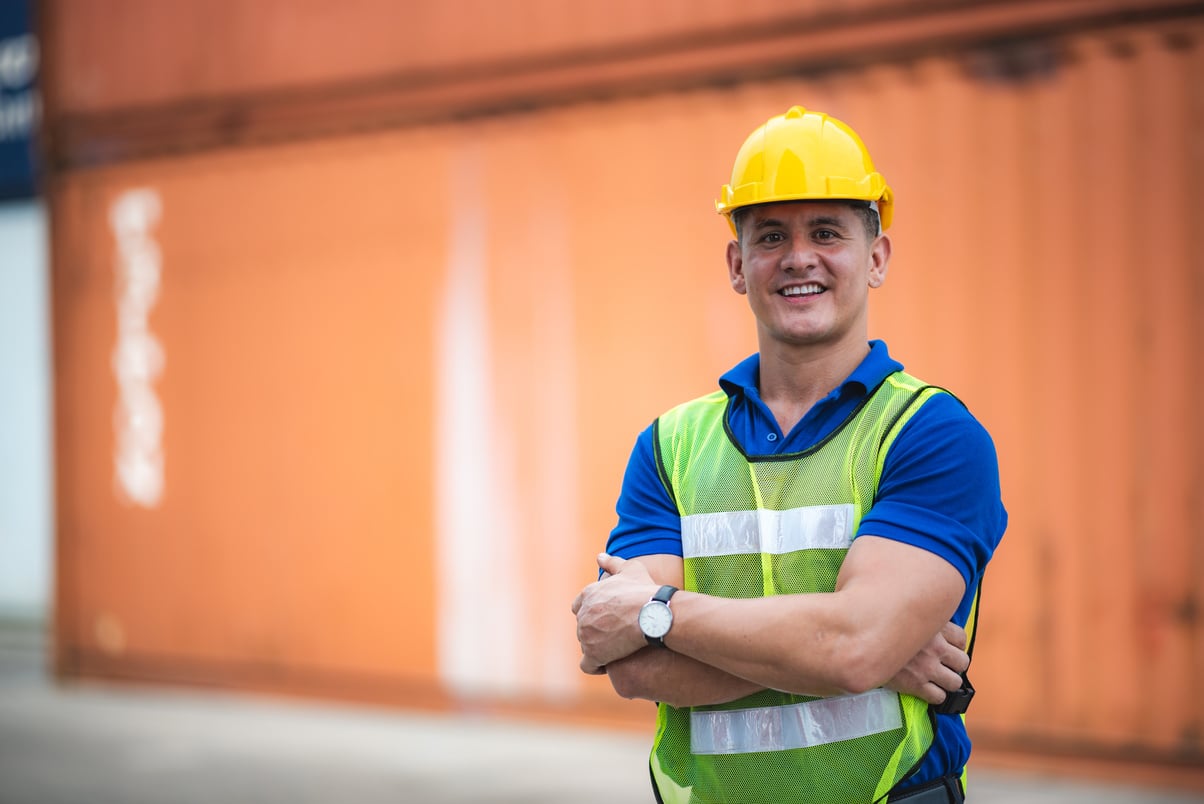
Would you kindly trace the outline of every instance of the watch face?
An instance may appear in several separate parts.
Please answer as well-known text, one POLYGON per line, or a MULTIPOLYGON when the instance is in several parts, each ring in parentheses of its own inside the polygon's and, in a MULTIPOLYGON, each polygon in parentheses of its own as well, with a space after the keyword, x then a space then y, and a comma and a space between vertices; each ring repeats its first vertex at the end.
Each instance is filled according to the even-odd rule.
POLYGON ((660 638, 667 634, 672 624, 673 616, 668 604, 658 601, 651 601, 641 608, 638 619, 639 625, 645 635, 652 638, 660 638))

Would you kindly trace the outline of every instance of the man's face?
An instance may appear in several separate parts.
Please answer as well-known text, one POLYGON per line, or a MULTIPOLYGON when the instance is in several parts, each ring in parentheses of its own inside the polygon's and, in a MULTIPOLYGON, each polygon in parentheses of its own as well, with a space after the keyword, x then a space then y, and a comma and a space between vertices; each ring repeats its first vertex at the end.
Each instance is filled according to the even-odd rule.
POLYGON ((867 336, 867 305, 869 288, 880 286, 884 280, 890 253, 890 240, 884 235, 868 238, 861 216, 845 202, 803 201, 754 206, 743 217, 740 239, 729 244, 727 257, 733 289, 746 296, 757 320, 761 351, 775 346, 794 347, 824 346, 859 341, 863 345, 867 336))

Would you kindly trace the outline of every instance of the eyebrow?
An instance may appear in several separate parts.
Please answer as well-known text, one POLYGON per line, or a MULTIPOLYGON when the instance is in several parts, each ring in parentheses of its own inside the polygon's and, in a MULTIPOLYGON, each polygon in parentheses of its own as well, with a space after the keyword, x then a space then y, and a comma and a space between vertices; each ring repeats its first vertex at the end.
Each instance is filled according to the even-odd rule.
POLYGON ((843 229, 847 226, 846 222, 840 218, 820 215, 810 218, 807 222, 809 226, 830 226, 843 229))
MULTIPOLYGON (((826 215, 819 214, 806 219, 805 225, 809 227, 824 226, 828 226, 838 228, 843 230, 847 228, 849 224, 839 218, 826 215)), ((771 217, 753 221, 753 230, 760 230, 768 228, 780 228, 785 226, 784 222, 777 218, 771 217)))

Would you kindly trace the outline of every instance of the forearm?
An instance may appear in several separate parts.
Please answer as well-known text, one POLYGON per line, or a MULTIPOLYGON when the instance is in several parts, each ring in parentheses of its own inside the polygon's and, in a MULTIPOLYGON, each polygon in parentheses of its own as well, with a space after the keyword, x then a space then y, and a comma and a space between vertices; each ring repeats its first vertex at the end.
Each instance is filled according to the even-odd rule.
POLYGON ((761 690, 761 686, 670 650, 647 647, 626 658, 607 665, 606 671, 616 692, 624 697, 661 702, 677 707, 696 706, 724 703, 741 698, 761 690))
POLYGON ((757 688, 770 688, 799 694, 825 696, 844 694, 875 686, 874 679, 883 672, 880 684, 894 673, 872 669, 868 673, 856 672, 874 657, 866 656, 863 646, 875 639, 841 609, 836 595, 793 595, 737 600, 681 592, 674 597, 675 623, 665 640, 672 653, 757 688))
MULTIPOLYGON (((860 692, 887 683, 937 633, 954 612, 965 588, 959 572, 942 559, 919 548, 864 535, 848 551, 834 592, 734 599, 682 591, 672 599, 673 624, 664 641, 671 650, 760 687, 801 694, 822 696, 860 692)), ((638 625, 638 612, 662 582, 640 563, 600 555, 600 565, 611 576, 585 588, 574 602, 584 672, 594 672, 636 653, 646 646, 638 625)))
POLYGON ((765 687, 808 695, 828 695, 863 691, 887 683, 932 637, 952 615, 965 588, 959 574, 942 559, 908 546, 866 536, 849 552, 834 592, 736 600, 680 592, 674 599, 675 623, 665 641, 669 647, 702 662, 765 687))
MULTIPOLYGON (((751 684, 753 689, 766 688, 811 695, 831 695, 849 691, 842 674, 850 665, 859 666, 841 646, 845 629, 833 616, 850 619, 839 599, 821 610, 821 601, 838 595, 783 595, 745 600, 715 597, 682 590, 673 599, 674 623, 665 640, 671 651, 751 684)), ((619 661, 643 652, 648 646, 638 627, 638 611, 656 590, 660 578, 650 574, 644 563, 602 556, 599 564, 609 573, 624 570, 586 587, 574 602, 573 609, 578 615, 578 639, 582 647, 581 669, 589 674, 614 667, 619 661)), ((650 675, 642 679, 633 673, 632 679, 620 677, 620 694, 650 699, 693 698, 692 691, 685 694, 650 675)), ((876 618, 859 618, 862 623, 876 618)))

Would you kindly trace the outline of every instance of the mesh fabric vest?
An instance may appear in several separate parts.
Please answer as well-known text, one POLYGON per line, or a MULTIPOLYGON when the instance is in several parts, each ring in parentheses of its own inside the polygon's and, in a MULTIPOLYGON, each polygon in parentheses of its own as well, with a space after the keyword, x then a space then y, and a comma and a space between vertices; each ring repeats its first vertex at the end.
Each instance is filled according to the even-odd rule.
MULTIPOLYGON (((737 448, 724 423, 728 397, 721 391, 674 408, 655 423, 658 469, 682 516, 685 589, 711 595, 736 598, 833 591, 840 568, 860 521, 874 501, 886 453, 903 425, 932 395, 943 392, 899 371, 889 376, 832 434, 806 452, 749 459, 737 448)), ((925 701, 881 689, 857 695, 817 698, 767 690, 727 704, 688 708, 658 706, 658 728, 650 762, 664 804, 693 802, 847 804, 878 801, 917 766, 933 740, 933 721, 925 701)))

